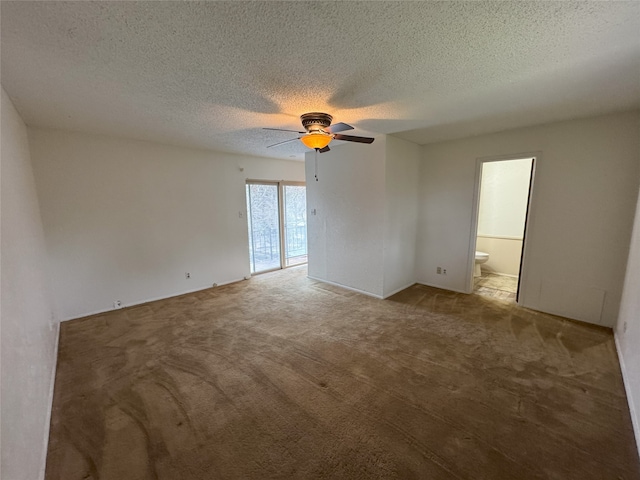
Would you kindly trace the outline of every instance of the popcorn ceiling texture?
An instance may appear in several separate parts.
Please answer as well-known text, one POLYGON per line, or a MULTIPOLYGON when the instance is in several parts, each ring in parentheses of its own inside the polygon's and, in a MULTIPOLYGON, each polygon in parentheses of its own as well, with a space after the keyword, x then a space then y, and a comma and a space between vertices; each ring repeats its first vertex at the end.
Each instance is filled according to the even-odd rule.
POLYGON ((2 84, 28 125, 87 131, 253 155, 302 158, 304 147, 295 143, 267 150, 265 146, 288 138, 286 132, 265 132, 260 127, 300 128, 298 116, 306 111, 325 111, 357 127, 354 133, 392 133, 421 144, 440 140, 640 106, 640 2, 324 2, 1 2, 2 84))

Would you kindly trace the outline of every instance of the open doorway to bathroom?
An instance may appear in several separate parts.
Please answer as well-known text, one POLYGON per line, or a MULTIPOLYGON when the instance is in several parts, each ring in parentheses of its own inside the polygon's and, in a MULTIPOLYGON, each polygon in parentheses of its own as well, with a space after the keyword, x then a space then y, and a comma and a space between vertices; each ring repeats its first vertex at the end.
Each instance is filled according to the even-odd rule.
POLYGON ((479 170, 475 237, 471 243, 475 244, 473 260, 472 291, 476 294, 514 302, 518 302, 523 263, 527 221, 535 162, 534 156, 503 159, 480 159, 478 166, 479 170))

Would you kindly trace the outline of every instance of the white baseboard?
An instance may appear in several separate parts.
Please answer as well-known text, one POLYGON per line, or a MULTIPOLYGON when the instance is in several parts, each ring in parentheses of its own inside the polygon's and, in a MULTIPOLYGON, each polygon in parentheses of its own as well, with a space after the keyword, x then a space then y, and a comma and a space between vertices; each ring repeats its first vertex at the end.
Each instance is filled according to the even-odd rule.
POLYGON ((638 414, 630 386, 627 377, 626 368, 624 358, 621 354, 621 350, 617 333, 614 328, 614 337, 616 349, 620 365, 629 408, 633 428, 636 442, 636 448, 640 457, 640 418, 638 418, 638 414))
POLYGON ((45 478, 47 456, 52 412, 55 383, 57 368, 58 353, 60 336, 60 323, 55 323, 56 334, 53 354, 54 356, 53 365, 50 377, 50 383, 48 397, 48 402, 45 420, 45 427, 43 443, 43 455, 42 455, 40 472, 38 478, 42 480, 45 478))
POLYGON ((412 282, 389 293, 383 296, 384 300, 385 299, 398 293, 416 284, 416 282, 412 282))
POLYGON ((348 290, 365 295, 379 299, 384 299, 381 295, 374 294, 370 292, 365 291, 338 283, 311 276, 308 275, 308 278, 324 283, 339 287, 348 290))
MULTIPOLYGON (((209 289, 215 287, 209 286, 202 286, 196 288, 163 296, 155 297, 123 305, 120 309, 108 308, 86 313, 76 316, 68 317, 61 320, 61 322, 78 319, 122 309, 157 301, 197 292, 209 289)), ((245 280, 245 277, 236 279, 217 284, 218 287, 238 282, 245 280)))
POLYGON ((418 282, 415 283, 426 286, 443 290, 455 292, 457 293, 470 294, 471 292, 466 291, 449 287, 445 287, 445 286, 428 283, 418 281, 418 282))

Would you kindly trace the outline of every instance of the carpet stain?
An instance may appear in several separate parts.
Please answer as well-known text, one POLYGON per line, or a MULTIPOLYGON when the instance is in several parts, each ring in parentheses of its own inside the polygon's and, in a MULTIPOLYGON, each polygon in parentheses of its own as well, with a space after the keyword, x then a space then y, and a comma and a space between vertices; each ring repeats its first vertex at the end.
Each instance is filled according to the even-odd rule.
POLYGON ((241 479, 609 479, 640 480, 640 466, 611 330, 524 309, 501 299, 453 293, 417 284, 383 301, 306 278, 305 266, 254 277, 238 283, 62 323, 46 475, 47 480, 147 479, 178 480, 241 479))

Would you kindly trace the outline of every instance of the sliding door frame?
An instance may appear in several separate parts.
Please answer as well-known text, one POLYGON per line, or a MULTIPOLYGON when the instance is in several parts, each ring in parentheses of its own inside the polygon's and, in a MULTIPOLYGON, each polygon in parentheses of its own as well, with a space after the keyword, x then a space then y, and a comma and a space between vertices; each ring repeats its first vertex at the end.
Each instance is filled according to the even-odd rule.
MULTIPOLYGON (((305 264, 306 262, 299 263, 294 265, 286 265, 285 226, 285 221, 284 190, 286 186, 302 186, 306 187, 306 182, 296 181, 246 179, 246 185, 256 184, 263 185, 273 185, 277 186, 278 210, 278 217, 280 249, 280 267, 276 267, 258 272, 251 273, 251 275, 261 274, 305 264)), ((247 211, 249 216, 250 217, 250 208, 247 204, 247 211)), ((247 220, 252 222, 251 218, 247 220)))
MULTIPOLYGON (((279 183, 278 181, 259 180, 247 179, 245 185, 245 190, 248 185, 271 185, 276 186, 278 194, 278 226, 281 222, 281 212, 280 207, 281 199, 279 183)), ((249 204, 247 204, 247 208, 248 222, 251 222, 251 232, 252 236, 254 231, 253 224, 253 217, 251 213, 251 208, 249 204)), ((258 271, 260 272, 251 272, 251 275, 275 271, 281 269, 281 266, 263 270, 258 271)), ((280 265, 282 265, 282 238, 280 234, 279 238, 280 240, 280 265)), ((248 247, 252 244, 255 249, 255 238, 251 238, 248 247)), ((254 264, 249 266, 251 271, 255 268, 255 252, 254 255, 254 264)))

